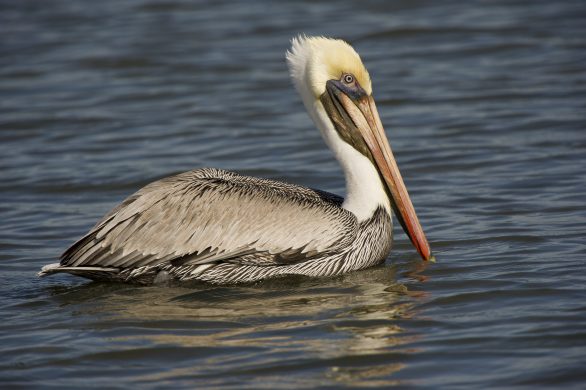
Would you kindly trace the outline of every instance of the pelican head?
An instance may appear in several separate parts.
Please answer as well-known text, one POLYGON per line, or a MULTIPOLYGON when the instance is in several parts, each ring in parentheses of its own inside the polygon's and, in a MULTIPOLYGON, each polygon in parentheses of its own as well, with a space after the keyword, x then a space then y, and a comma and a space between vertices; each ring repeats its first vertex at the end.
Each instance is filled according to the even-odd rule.
MULTIPOLYGON (((430 248, 412 204, 383 128, 372 94, 372 86, 370 77, 359 56, 349 44, 341 40, 319 37, 310 37, 300 36, 292 40, 292 49, 286 53, 292 79, 308 111, 330 147, 342 163, 344 144, 349 145, 372 163, 378 172, 378 176, 398 220, 413 244, 425 261, 433 259, 430 248)), ((353 167, 344 167, 349 171, 353 167)))

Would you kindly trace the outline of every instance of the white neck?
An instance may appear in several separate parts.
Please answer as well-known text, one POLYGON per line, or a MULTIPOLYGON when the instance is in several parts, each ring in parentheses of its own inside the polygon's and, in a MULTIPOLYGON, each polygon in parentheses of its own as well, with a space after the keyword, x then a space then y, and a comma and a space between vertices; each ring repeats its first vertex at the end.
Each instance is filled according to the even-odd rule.
POLYGON ((307 107, 316 125, 320 130, 325 141, 341 165, 345 175, 346 183, 346 197, 341 207, 351 212, 361 221, 365 220, 371 217, 379 206, 384 207, 390 215, 390 203, 377 170, 370 160, 342 139, 336 131, 323 106, 319 100, 315 100, 313 107, 307 107))
POLYGON ((346 183, 346 197, 342 207, 351 212, 361 221, 365 220, 371 217, 379 206, 383 206, 390 215, 390 203, 378 173, 371 161, 347 143, 341 139, 332 122, 326 112, 323 105, 311 88, 313 84, 311 75, 322 74, 324 70, 312 62, 315 56, 306 38, 300 37, 292 41, 292 49, 287 54, 288 64, 293 82, 308 112, 321 133, 325 141, 341 165, 345 175, 346 183), (309 68, 313 64, 313 73, 309 68))

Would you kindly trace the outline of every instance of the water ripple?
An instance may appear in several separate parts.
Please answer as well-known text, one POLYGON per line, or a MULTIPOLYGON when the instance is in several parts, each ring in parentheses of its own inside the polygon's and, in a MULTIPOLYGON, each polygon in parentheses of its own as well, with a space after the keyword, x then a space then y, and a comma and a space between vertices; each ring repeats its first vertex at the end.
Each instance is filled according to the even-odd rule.
POLYGON ((2 387, 130 387, 315 388, 362 387, 485 388, 519 386, 582 387, 586 322, 584 256, 586 124, 585 9, 583 1, 533 2, 375 2, 264 2, 124 0, 84 3, 59 0, 44 8, 27 1, 1 3, 0 108, 0 280, 0 383, 2 387), (384 266, 329 279, 292 278, 229 288, 196 284, 144 287, 91 283, 67 276, 38 280, 35 275, 41 265, 56 261, 57 256, 117 202, 153 180, 197 167, 214 166, 344 193, 343 177, 290 85, 283 56, 291 37, 300 33, 341 36, 355 45, 372 75, 377 105, 414 203, 439 262, 422 264, 404 234, 397 229, 395 249, 384 266))

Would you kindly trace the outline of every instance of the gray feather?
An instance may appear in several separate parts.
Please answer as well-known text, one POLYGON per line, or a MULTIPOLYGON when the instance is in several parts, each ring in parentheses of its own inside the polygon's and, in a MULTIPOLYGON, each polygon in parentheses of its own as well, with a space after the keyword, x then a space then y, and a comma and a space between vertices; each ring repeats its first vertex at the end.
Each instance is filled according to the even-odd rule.
POLYGON ((228 260, 233 263, 255 264, 255 254, 259 254, 257 265, 279 265, 298 262, 322 252, 335 251, 348 245, 356 238, 358 224, 355 216, 340 207, 342 199, 334 195, 280 182, 243 176, 218 169, 199 169, 163 179, 150 184, 128 198, 108 214, 86 235, 65 252, 61 259, 61 266, 84 266, 119 267, 125 269, 168 264, 179 266, 204 264, 228 260))

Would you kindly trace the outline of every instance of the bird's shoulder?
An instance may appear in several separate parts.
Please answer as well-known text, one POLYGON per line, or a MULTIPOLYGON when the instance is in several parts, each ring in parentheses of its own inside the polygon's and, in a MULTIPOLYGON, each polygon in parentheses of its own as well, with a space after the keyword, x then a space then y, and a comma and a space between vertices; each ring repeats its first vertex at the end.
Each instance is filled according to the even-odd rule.
POLYGON ((152 183, 144 188, 143 192, 172 186, 176 186, 193 191, 195 195, 202 191, 215 190, 221 194, 234 193, 240 196, 251 195, 258 197, 268 196, 272 197, 287 198, 297 202, 302 201, 328 206, 341 207, 344 199, 338 195, 324 191, 286 182, 244 175, 235 172, 214 168, 199 168, 162 179, 152 183))

